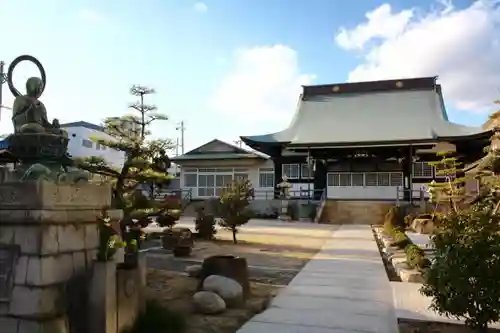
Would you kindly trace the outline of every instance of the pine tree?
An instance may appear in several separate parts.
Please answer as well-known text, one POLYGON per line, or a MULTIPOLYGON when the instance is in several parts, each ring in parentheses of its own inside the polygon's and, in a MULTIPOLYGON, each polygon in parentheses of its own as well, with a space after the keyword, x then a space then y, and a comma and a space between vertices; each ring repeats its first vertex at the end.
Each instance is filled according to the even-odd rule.
POLYGON ((104 131, 114 139, 104 140, 100 138, 92 138, 98 144, 124 153, 124 162, 120 169, 110 165, 101 157, 94 156, 78 161, 79 167, 92 173, 108 177, 112 183, 113 197, 113 208, 123 210, 124 217, 121 222, 122 232, 124 228, 133 224, 131 219, 139 219, 141 223, 147 223, 149 218, 163 216, 170 213, 176 214, 179 212, 168 212, 167 206, 157 203, 154 199, 154 195, 148 198, 142 194, 143 186, 148 186, 155 189, 163 187, 172 177, 166 173, 171 164, 165 152, 173 147, 172 142, 167 139, 149 139, 150 133, 149 129, 151 124, 156 121, 167 120, 166 116, 156 112, 157 108, 153 105, 144 104, 144 96, 155 93, 153 89, 136 85, 129 90, 132 95, 139 98, 138 102, 129 105, 139 115, 129 115, 106 119, 104 125, 104 131))
MULTIPOLYGON (((452 178, 451 167, 448 173, 447 184, 437 188, 440 195, 437 201, 447 201, 451 203, 451 210, 440 215, 438 224, 431 239, 435 252, 435 259, 425 274, 425 282, 420 291, 424 295, 432 298, 431 308, 441 314, 459 319, 464 319, 467 326, 474 328, 479 332, 487 332, 489 324, 500 320, 500 251, 500 185, 499 176, 500 146, 494 141, 500 139, 496 132, 492 138, 492 144, 485 149, 486 154, 477 167, 480 184, 480 193, 466 205, 458 206, 456 200, 463 195, 460 185, 461 179, 457 177, 452 178)), ((444 164, 450 166, 452 161, 443 159, 444 164)))
POLYGON ((462 163, 458 161, 456 157, 450 156, 450 154, 446 152, 442 152, 437 154, 441 157, 441 161, 431 162, 428 165, 435 167, 436 172, 436 176, 445 178, 445 182, 437 182, 433 181, 429 186, 430 197, 430 201, 435 204, 436 211, 440 205, 449 205, 450 209, 454 210, 458 210, 458 203, 464 198, 465 192, 465 188, 464 186, 466 179, 463 172, 462 163))
POLYGON ((235 245, 237 241, 236 235, 238 231, 238 227, 248 222, 251 217, 251 213, 248 207, 250 203, 250 199, 253 195, 253 190, 249 181, 247 180, 242 180, 237 178, 222 190, 222 193, 220 199, 220 213, 222 221, 220 223, 221 226, 231 231, 233 236, 233 241, 235 245))

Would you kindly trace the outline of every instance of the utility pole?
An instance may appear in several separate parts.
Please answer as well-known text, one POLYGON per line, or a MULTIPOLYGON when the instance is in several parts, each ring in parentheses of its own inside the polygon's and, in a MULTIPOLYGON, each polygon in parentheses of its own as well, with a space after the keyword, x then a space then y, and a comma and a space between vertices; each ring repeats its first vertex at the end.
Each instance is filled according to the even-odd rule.
POLYGON ((181 121, 175 129, 181 132, 181 153, 183 156, 185 149, 185 142, 184 137, 185 129, 184 121, 181 121))
POLYGON ((2 93, 3 89, 3 85, 7 80, 6 74, 4 72, 4 66, 6 64, 2 61, 0 61, 0 121, 1 119, 1 113, 3 106, 3 97, 2 93))

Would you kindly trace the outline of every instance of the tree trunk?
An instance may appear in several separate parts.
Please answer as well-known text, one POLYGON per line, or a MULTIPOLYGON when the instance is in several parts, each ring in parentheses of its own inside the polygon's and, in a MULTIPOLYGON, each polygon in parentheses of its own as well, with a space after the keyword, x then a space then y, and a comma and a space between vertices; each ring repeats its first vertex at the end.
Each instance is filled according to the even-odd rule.
POLYGON ((233 227, 232 229, 233 243, 236 244, 237 244, 236 232, 237 232, 236 228, 233 227))

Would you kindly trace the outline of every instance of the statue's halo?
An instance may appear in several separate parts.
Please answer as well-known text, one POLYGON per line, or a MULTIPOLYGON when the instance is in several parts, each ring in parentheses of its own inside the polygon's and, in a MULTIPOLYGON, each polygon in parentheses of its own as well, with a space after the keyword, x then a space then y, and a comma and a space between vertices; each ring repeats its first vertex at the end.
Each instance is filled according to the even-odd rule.
POLYGON ((43 83, 42 89, 36 98, 39 98, 42 94, 46 86, 46 75, 45 70, 39 60, 32 56, 28 55, 22 55, 16 58, 9 66, 7 74, 7 81, 9 89, 14 96, 17 97, 23 95, 14 87, 13 80, 13 72, 15 68, 20 62, 25 61, 29 61, 35 64, 39 70, 41 75, 41 79, 43 83))

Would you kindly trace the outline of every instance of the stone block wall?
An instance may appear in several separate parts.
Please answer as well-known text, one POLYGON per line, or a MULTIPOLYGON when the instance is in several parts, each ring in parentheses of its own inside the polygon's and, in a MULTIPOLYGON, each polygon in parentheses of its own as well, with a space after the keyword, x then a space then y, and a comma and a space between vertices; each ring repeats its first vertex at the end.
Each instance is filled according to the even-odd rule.
POLYGON ((383 201, 362 201, 354 200, 350 201, 334 200, 327 200, 323 209, 322 215, 319 222, 329 224, 364 224, 366 225, 382 223, 385 215, 390 207, 394 206, 395 202, 383 201))
MULTIPOLYGON (((0 263, 5 269, 0 271, 0 327, 2 333, 70 333, 70 325, 74 327, 81 325, 78 321, 78 315, 84 307, 83 303, 86 294, 85 277, 92 268, 99 241, 97 219, 102 206, 110 204, 111 197, 109 184, 86 184, 77 186, 59 185, 43 182, 35 183, 5 182, 0 187, 0 263)), ((119 219, 122 211, 109 211, 113 218, 119 219)))

